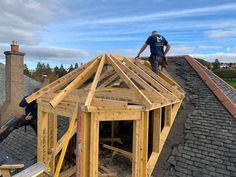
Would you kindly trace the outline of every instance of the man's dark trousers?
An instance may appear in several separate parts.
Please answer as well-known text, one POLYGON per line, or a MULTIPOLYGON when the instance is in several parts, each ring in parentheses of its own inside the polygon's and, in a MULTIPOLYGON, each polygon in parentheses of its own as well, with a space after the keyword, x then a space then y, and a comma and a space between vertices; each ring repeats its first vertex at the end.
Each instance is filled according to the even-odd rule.
POLYGON ((151 63, 152 71, 155 72, 157 74, 159 74, 160 70, 159 72, 159 64, 160 66, 163 60, 163 57, 162 57, 155 55, 152 54, 149 59, 150 65, 151 63))

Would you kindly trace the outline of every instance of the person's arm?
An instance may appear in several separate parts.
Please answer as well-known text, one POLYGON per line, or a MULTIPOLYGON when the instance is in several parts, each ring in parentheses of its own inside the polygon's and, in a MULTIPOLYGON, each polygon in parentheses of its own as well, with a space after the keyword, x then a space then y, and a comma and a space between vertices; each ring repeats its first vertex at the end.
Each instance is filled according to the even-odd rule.
POLYGON ((19 106, 23 108, 27 106, 29 104, 25 101, 27 100, 25 98, 27 97, 24 97, 19 104, 19 106))
POLYGON ((148 44, 145 43, 141 48, 136 57, 135 58, 135 59, 140 57, 140 54, 145 50, 148 45, 148 44))
POLYGON ((164 55, 165 57, 169 51, 171 47, 170 44, 167 44, 165 48, 164 55))

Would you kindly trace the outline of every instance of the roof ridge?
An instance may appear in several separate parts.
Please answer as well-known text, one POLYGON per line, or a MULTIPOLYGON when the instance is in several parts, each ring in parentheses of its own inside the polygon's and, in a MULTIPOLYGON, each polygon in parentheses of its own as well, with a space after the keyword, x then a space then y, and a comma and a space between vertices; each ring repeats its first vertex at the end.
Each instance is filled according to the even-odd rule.
POLYGON ((197 60, 188 55, 184 56, 184 57, 187 61, 197 73, 200 77, 205 83, 212 91, 218 99, 224 106, 232 115, 236 120, 236 106, 231 100, 210 77, 204 70, 201 66, 197 60))

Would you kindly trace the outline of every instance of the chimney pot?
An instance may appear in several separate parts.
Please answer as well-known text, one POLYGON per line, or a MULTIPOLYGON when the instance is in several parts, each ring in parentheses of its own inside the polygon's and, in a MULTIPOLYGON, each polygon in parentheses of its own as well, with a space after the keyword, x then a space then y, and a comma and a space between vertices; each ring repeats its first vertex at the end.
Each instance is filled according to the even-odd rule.
POLYGON ((18 46, 17 41, 13 41, 11 45, 11 52, 19 52, 19 44, 18 46))

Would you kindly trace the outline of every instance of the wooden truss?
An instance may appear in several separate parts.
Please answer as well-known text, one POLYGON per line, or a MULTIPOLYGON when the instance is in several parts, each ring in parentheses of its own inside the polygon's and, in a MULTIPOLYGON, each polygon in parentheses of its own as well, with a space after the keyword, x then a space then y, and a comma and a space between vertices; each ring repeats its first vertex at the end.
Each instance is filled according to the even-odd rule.
POLYGON ((112 131, 111 138, 104 139, 99 139, 99 128, 100 122, 107 121, 133 121, 133 139, 132 152, 118 150, 114 147, 105 145, 104 146, 120 153, 124 153, 132 160, 132 177, 143 177, 150 176, 154 168, 160 153, 185 94, 177 83, 164 71, 158 75, 151 71, 149 63, 139 60, 134 60, 129 58, 107 54, 98 57, 34 93, 26 99, 28 103, 37 100, 38 106, 38 162, 44 162, 50 171, 55 176, 69 176, 77 171, 77 176, 84 177, 91 177, 104 176, 101 171, 109 171, 99 165, 99 142, 111 141, 113 146, 117 138, 114 137, 114 126, 112 126, 112 131), (77 132, 77 166, 62 172, 61 169, 70 138, 77 132), (69 118, 69 127, 66 133, 58 141, 57 132, 57 128, 58 116, 63 116, 69 118), (152 143, 153 141, 152 153, 148 155, 148 133, 151 125, 153 130, 152 143), (93 78, 93 82, 87 83, 90 78, 93 78), (153 124, 149 125, 150 116, 153 124), (164 129, 160 126, 164 123, 164 129))

